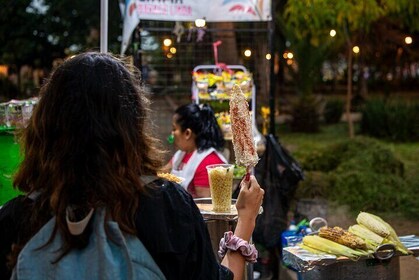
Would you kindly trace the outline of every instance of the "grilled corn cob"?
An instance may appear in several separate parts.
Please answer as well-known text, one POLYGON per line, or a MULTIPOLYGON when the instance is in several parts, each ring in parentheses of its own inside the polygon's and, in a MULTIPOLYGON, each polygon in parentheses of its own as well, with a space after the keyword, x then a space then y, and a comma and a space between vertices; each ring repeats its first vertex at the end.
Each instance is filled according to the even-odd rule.
POLYGON ((377 216, 371 214, 366 212, 360 212, 358 215, 356 220, 358 224, 361 224, 382 237, 387 238, 390 234, 390 232, 387 226, 377 219, 377 216))
POLYGON ((366 244, 368 249, 370 249, 374 250, 380 245, 384 242, 384 238, 375 233, 362 225, 356 224, 349 227, 348 231, 356 235, 364 240, 366 244))
POLYGON ((357 257, 368 255, 364 252, 360 252, 352 249, 348 247, 324 238, 314 235, 310 236, 308 235, 303 238, 303 244, 314 249, 338 256, 345 256, 349 258, 354 259, 359 258, 357 257))
POLYGON ((335 226, 334 228, 328 227, 322 227, 319 231, 319 236, 330 240, 346 246, 353 249, 367 249, 367 247, 365 241, 361 238, 339 227, 335 226))

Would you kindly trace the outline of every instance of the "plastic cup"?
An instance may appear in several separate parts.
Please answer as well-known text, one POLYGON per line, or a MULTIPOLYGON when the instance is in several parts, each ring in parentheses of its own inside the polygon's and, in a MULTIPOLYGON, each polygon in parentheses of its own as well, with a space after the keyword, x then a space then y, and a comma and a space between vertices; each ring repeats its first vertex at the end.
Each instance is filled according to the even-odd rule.
POLYGON ((230 164, 215 164, 213 165, 209 165, 206 167, 208 172, 212 203, 213 207, 213 211, 219 213, 230 213, 231 209, 231 203, 233 183, 233 177, 234 165, 230 164))

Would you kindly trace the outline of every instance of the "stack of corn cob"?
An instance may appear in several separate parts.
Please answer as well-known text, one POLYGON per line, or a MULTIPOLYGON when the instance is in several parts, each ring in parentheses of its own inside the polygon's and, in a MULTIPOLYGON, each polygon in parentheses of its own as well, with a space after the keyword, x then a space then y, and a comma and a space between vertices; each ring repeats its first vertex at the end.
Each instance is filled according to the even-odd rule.
POLYGON ((347 231, 339 227, 329 228, 331 227, 324 227, 319 230, 318 236, 305 236, 301 245, 299 246, 314 253, 327 253, 339 256, 345 256, 352 259, 355 259, 362 256, 369 256, 374 253, 378 246, 382 244, 393 244, 397 250, 404 254, 409 254, 410 252, 401 242, 393 228, 387 223, 379 217, 369 213, 361 212, 356 219, 358 224, 351 226, 347 231))
POLYGON ((308 235, 303 238, 303 243, 299 246, 313 253, 320 254, 325 253, 332 254, 338 256, 343 256, 347 257, 351 259, 357 259, 362 256, 368 256, 369 254, 368 252, 360 250, 359 249, 355 250, 346 246, 330 240, 319 236, 313 235, 308 235))

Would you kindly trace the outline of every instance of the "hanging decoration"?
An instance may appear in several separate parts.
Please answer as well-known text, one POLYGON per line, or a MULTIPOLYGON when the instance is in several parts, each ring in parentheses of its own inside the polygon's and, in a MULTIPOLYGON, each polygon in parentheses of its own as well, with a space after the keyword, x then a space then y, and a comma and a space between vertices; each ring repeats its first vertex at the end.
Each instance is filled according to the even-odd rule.
POLYGON ((214 59, 215 65, 218 65, 218 46, 222 44, 222 41, 219 40, 213 43, 213 45, 214 59))
POLYGON ((203 38, 205 34, 205 27, 200 27, 202 28, 197 28, 197 37, 196 42, 202 42, 203 40, 203 38))
POLYGON ((231 75, 235 72, 230 69, 229 69, 225 63, 220 63, 218 60, 218 46, 222 44, 222 41, 219 40, 213 43, 214 60, 215 64, 215 65, 221 69, 221 70, 226 72, 231 75))
POLYGON ((198 28, 194 26, 191 26, 188 30, 187 42, 188 41, 190 42, 192 39, 192 34, 195 33, 196 33, 196 42, 202 42, 206 33, 206 27, 200 27, 198 28))
POLYGON ((182 35, 185 33, 185 29, 181 22, 177 21, 176 20, 175 26, 172 32, 172 33, 176 35, 176 40, 178 44, 181 40, 182 35))

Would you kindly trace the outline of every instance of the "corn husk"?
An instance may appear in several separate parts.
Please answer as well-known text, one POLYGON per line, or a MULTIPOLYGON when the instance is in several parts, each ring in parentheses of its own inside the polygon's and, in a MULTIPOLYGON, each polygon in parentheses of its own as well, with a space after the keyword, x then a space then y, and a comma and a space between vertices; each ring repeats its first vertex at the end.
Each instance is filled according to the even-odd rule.
POLYGON ((351 259, 357 259, 362 256, 366 256, 367 254, 358 250, 354 250, 348 247, 322 237, 312 235, 310 236, 305 236, 303 239, 303 244, 309 247, 326 253, 331 254, 338 256, 343 256, 347 257, 351 259))
POLYGON ((348 231, 358 236, 364 240, 367 245, 367 248, 371 250, 375 250, 379 245, 383 244, 384 238, 374 232, 370 230, 366 227, 358 224, 356 224, 349 227, 348 231))

